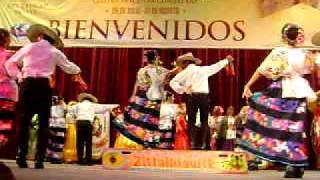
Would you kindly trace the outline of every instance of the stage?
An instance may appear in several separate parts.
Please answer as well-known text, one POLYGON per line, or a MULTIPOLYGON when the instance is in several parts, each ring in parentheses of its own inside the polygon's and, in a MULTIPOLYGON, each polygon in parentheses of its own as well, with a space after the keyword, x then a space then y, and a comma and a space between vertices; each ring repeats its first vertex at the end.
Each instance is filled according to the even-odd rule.
MULTIPOLYGON (((29 169, 19 169, 16 165, 14 161, 2 160, 6 165, 10 167, 14 174, 17 180, 70 180, 74 179, 79 180, 86 180, 90 179, 99 180, 114 179, 112 180, 128 179, 132 180, 155 179, 162 179, 171 180, 181 179, 185 180, 190 179, 203 179, 226 180, 249 180, 247 179, 271 180, 282 179, 283 173, 282 171, 268 170, 252 171, 247 174, 218 174, 205 172, 193 171, 186 171, 164 170, 139 169, 127 170, 105 170, 102 165, 86 166, 79 166, 75 164, 68 164, 54 165, 47 163, 45 165, 46 168, 43 170, 39 170, 31 168, 29 169)), ((320 171, 306 171, 305 173, 304 180, 314 180, 319 179, 320 171)), ((29 166, 33 168, 33 162, 28 162, 29 166)))

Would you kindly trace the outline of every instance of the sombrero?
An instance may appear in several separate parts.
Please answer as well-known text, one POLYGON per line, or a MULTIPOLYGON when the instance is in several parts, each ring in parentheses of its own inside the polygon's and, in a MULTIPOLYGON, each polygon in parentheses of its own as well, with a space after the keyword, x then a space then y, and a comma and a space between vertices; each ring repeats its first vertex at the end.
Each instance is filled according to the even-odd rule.
POLYGON ((182 62, 188 61, 192 61, 196 63, 194 64, 201 64, 202 60, 194 57, 192 53, 190 52, 185 54, 184 54, 178 57, 176 61, 176 65, 179 66, 180 66, 184 63, 182 62))
POLYGON ((310 99, 308 100, 308 104, 307 106, 309 111, 313 113, 314 113, 317 108, 319 107, 320 103, 319 104, 320 100, 320 91, 317 91, 316 93, 317 99, 310 99))
POLYGON ((53 45, 58 48, 62 48, 64 45, 62 41, 58 35, 53 30, 48 27, 41 24, 33 24, 35 25, 31 25, 30 27, 27 31, 27 35, 28 39, 32 42, 36 42, 38 37, 43 34, 47 35, 48 36, 54 40, 54 44, 53 45))
POLYGON ((66 105, 70 106, 73 106, 77 104, 79 102, 75 101, 71 101, 66 105))
POLYGON ((316 33, 312 36, 312 37, 311 41, 313 45, 320 46, 320 31, 316 33))
POLYGON ((91 94, 87 93, 82 93, 78 95, 78 101, 80 102, 86 99, 92 102, 97 103, 98 101, 96 97, 91 94))

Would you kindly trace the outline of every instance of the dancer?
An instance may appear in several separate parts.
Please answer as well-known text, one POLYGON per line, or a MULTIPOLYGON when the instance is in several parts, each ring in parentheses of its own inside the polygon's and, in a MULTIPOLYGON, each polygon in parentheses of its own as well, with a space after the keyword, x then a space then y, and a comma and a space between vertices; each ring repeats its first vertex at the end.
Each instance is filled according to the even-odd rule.
MULTIPOLYGON (((17 93, 18 95, 18 88, 16 83, 13 79, 8 76, 5 68, 5 64, 12 53, 6 49, 10 43, 10 36, 9 32, 5 29, 0 28, 0 148, 6 145, 9 140, 9 135, 14 133, 15 107, 16 102, 18 98, 17 93)), ((4 163, 0 162, 0 179, 15 180, 15 178, 11 170, 4 163)))
POLYGON ((49 120, 49 131, 50 139, 49 137, 48 155, 50 162, 54 164, 59 164, 63 162, 63 150, 65 141, 66 125, 65 113, 66 111, 66 105, 63 99, 63 97, 59 96, 53 96, 52 101, 53 99, 53 104, 51 108, 51 116, 49 120))
POLYGON ((73 107, 75 112, 76 122, 76 134, 77 150, 78 164, 82 165, 86 164, 88 165, 92 165, 92 141, 93 129, 93 125, 95 118, 96 113, 102 113, 107 111, 110 107, 109 105, 97 104, 98 101, 96 97, 95 97, 91 94, 86 93, 82 93, 78 95, 78 101, 80 102, 73 107))
POLYGON ((319 91, 315 94, 317 94, 317 101, 313 102, 313 104, 308 104, 308 109, 314 113, 314 118, 311 123, 311 130, 310 134, 313 150, 315 153, 316 159, 316 163, 315 165, 318 170, 320 167, 320 91, 319 91))
POLYGON ((140 69, 137 74, 137 78, 132 96, 131 96, 129 105, 123 114, 118 114, 113 121, 114 126, 120 133, 116 140, 115 147, 118 148, 140 149, 145 148, 166 148, 163 144, 173 143, 173 139, 172 130, 159 130, 159 124, 160 108, 161 102, 164 98, 164 86, 166 78, 170 72, 166 69, 160 66, 158 54, 156 50, 150 50, 145 55, 148 61, 148 65, 140 69))
POLYGON ((10 56, 12 55, 12 52, 6 50, 10 42, 10 36, 8 31, 4 29, 1 28, 0 31, 0 146, 8 141, 8 135, 14 131, 15 110, 15 106, 16 102, 18 99, 18 87, 14 79, 10 78, 7 73, 5 68, 5 64, 10 56))
POLYGON ((306 98, 313 99, 317 97, 307 81, 302 75, 310 73, 313 68, 314 56, 304 50, 296 47, 303 44, 304 40, 304 32, 302 28, 295 24, 287 24, 281 29, 282 38, 285 43, 284 47, 274 48, 253 75, 244 88, 243 97, 248 98, 249 108, 247 124, 240 142, 240 146, 244 149, 252 153, 265 160, 282 164, 287 166, 285 178, 302 178, 304 171, 303 167, 308 165, 307 147, 303 135, 305 131, 304 122, 306 119, 306 98), (251 87, 262 75, 274 81, 271 84, 265 91, 252 94, 251 87))
POLYGON ((210 148, 207 142, 209 133, 208 123, 209 105, 209 87, 208 78, 218 72, 227 65, 234 60, 232 56, 228 55, 226 59, 222 60, 215 64, 208 66, 196 66, 201 63, 200 59, 194 57, 192 53, 188 53, 178 57, 176 62, 177 66, 181 67, 184 70, 180 72, 170 81, 170 86, 173 90, 179 94, 187 94, 187 108, 188 120, 189 136, 191 139, 191 148, 194 149, 210 149, 210 148), (200 135, 197 135, 195 126, 197 111, 200 110, 201 131, 200 135))
MULTIPOLYGON (((28 38, 32 43, 22 48, 6 62, 6 67, 7 71, 10 76, 17 79, 21 84, 20 99, 19 99, 21 107, 21 131, 19 134, 18 153, 16 161, 20 168, 27 168, 26 157, 28 149, 29 131, 29 127, 33 114, 39 114, 39 125, 37 149, 35 160, 35 168, 41 169, 44 168, 43 162, 47 147, 48 137, 48 130, 50 113, 52 90, 50 86, 49 80, 57 65, 66 73, 74 75, 74 79, 83 82, 79 74, 81 72, 79 67, 69 61, 63 53, 55 47, 62 47, 63 45, 61 40, 55 32, 49 28, 39 24, 31 26, 27 33, 28 38)), ((82 84, 85 89, 86 85, 82 84)))

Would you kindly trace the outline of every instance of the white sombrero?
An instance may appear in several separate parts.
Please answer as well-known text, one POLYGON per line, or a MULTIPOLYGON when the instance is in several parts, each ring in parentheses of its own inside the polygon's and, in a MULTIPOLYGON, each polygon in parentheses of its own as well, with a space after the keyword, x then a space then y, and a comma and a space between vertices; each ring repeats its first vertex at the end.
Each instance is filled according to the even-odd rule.
POLYGON ((201 64, 202 60, 198 58, 195 58, 191 52, 184 54, 178 57, 176 61, 176 65, 179 66, 180 66, 184 63, 183 62, 187 61, 191 61, 195 62, 196 65, 201 64))
POLYGON ((96 97, 91 94, 87 93, 82 93, 78 95, 78 101, 80 102, 86 99, 92 102, 97 103, 98 101, 96 97))
POLYGON ((27 35, 28 39, 32 42, 36 42, 38 37, 43 34, 47 35, 48 36, 54 40, 54 44, 53 45, 58 48, 62 48, 64 45, 62 41, 58 35, 53 30, 48 27, 41 24, 33 24, 35 25, 31 25, 30 27, 27 31, 27 35))
POLYGON ((311 41, 313 45, 320 46, 320 31, 316 33, 312 36, 312 37, 311 41))

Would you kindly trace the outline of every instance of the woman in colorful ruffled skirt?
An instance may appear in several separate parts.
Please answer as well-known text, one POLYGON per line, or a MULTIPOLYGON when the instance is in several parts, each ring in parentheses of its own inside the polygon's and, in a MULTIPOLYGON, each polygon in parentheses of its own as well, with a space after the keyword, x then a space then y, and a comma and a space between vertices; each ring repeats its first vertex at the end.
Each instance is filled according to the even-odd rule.
MULTIPOLYGON (((14 134, 15 124, 15 107, 18 97, 18 88, 15 80, 11 79, 8 75, 5 68, 5 64, 7 60, 13 53, 5 49, 10 43, 10 35, 8 31, 4 29, 0 28, 0 148, 5 146, 9 140, 10 135, 14 134)), ((10 169, 4 164, 0 162, 0 179, 14 180, 15 178, 12 173, 10 169)))
POLYGON ((314 113, 314 118, 311 124, 311 129, 310 134, 313 150, 315 154, 316 157, 315 166, 318 169, 320 169, 320 91, 319 91, 315 94, 317 94, 317 101, 310 102, 308 105, 308 109, 312 112, 314 113))
POLYGON ((165 80, 169 72, 168 70, 160 66, 159 59, 156 50, 150 50, 145 55, 148 61, 148 65, 140 69, 137 74, 137 78, 133 93, 130 99, 130 102, 123 113, 117 115, 113 120, 113 124, 117 131, 120 133, 115 142, 115 148, 133 149, 156 148, 171 149, 173 141, 173 129, 163 129, 159 128, 160 122, 160 107, 165 95, 164 88, 165 80))
POLYGON ((248 98, 249 107, 247 124, 240 142, 240 147, 254 154, 260 158, 272 162, 282 164, 287 166, 285 178, 302 178, 304 171, 304 167, 308 165, 308 153, 305 138, 305 123, 307 115, 306 106, 307 99, 315 99, 316 95, 303 75, 311 73, 315 60, 315 55, 302 49, 297 47, 304 42, 304 33, 302 28, 294 24, 286 24, 282 30, 282 38, 286 46, 273 49, 257 70, 244 88, 243 96, 248 98), (254 82, 262 76, 264 76, 272 80, 271 84, 265 91, 252 94, 250 88, 254 82))
POLYGON ((4 29, 0 29, 0 147, 6 144, 8 140, 9 135, 13 133, 14 131, 15 109, 15 105, 18 99, 18 87, 14 79, 11 79, 8 75, 5 67, 5 63, 12 54, 13 53, 5 49, 9 45, 10 41, 10 35, 8 31, 4 29))

